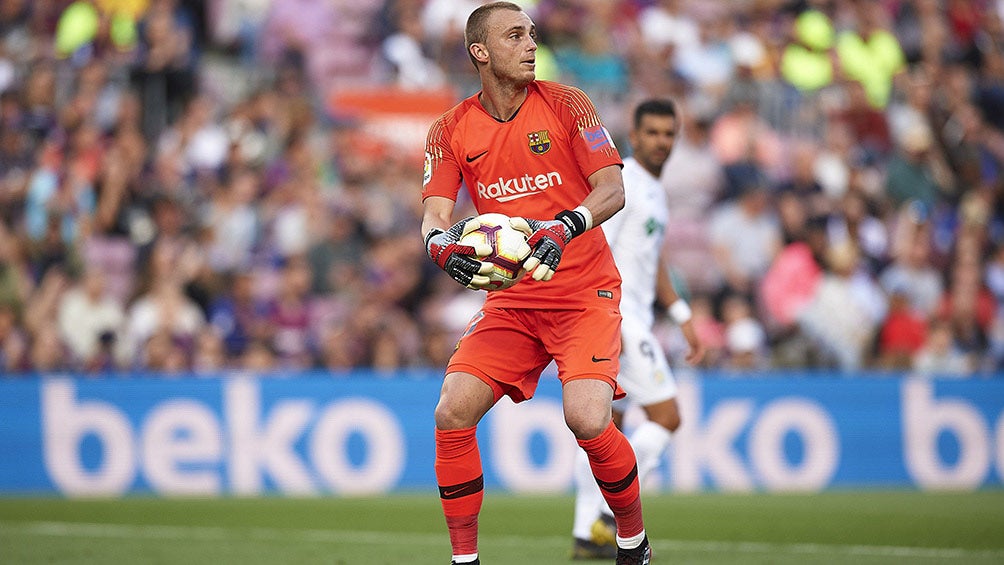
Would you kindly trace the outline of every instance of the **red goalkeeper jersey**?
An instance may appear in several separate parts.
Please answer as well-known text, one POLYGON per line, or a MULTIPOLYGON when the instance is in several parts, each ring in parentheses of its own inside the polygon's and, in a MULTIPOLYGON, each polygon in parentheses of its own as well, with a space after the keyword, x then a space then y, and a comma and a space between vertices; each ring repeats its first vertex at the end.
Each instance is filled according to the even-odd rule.
MULTIPOLYGON (((476 94, 445 113, 431 126, 426 143, 424 183, 422 197, 441 196, 455 201, 462 184, 466 186, 479 214, 492 212, 535 219, 553 219, 558 212, 578 206, 592 189, 586 178, 601 168, 621 164, 620 156, 589 98, 580 89, 546 81, 535 81, 528 86, 527 98, 514 116, 507 122, 497 121, 481 105, 476 94)), ((598 301, 619 300, 620 277, 603 233, 597 228, 575 237, 566 248, 553 279, 546 282, 533 281, 529 276, 508 290, 489 292, 489 304, 499 307, 564 309, 595 305, 598 301)))

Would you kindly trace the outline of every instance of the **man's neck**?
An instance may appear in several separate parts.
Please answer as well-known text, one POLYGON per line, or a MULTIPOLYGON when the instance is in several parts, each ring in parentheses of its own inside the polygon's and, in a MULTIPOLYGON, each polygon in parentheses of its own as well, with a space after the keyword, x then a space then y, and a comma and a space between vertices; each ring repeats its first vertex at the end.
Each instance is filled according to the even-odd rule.
POLYGON ((479 100, 483 108, 496 119, 503 122, 510 120, 515 114, 528 95, 527 85, 523 84, 492 82, 483 81, 483 85, 479 100))

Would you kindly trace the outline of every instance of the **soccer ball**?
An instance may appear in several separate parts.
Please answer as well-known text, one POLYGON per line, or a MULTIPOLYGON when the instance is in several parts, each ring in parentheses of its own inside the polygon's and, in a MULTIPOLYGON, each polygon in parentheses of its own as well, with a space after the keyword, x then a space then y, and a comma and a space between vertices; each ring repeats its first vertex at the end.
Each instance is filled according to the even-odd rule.
POLYGON ((472 246, 479 252, 479 260, 493 264, 493 270, 487 275, 491 281, 485 290, 492 291, 509 288, 517 283, 525 273, 522 264, 531 251, 527 243, 527 235, 510 225, 508 216, 497 213, 487 213, 477 216, 473 221, 479 222, 479 226, 462 236, 459 243, 472 246))

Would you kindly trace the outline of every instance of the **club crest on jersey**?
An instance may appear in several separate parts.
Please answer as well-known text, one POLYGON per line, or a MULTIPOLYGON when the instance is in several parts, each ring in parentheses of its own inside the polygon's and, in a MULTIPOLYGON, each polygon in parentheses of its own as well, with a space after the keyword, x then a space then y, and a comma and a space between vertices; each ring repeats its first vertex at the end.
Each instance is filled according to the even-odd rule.
POLYGON ((541 130, 528 134, 528 144, 532 153, 539 155, 543 155, 550 149, 551 145, 549 137, 549 132, 546 130, 541 130))

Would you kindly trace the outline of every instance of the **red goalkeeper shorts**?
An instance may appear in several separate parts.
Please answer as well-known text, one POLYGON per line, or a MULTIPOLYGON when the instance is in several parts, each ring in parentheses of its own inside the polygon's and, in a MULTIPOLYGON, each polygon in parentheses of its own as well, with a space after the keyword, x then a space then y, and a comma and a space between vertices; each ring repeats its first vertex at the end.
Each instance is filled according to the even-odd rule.
POLYGON ((513 309, 486 306, 474 316, 460 340, 447 368, 447 372, 464 372, 472 374, 484 381, 494 390, 496 401, 506 394, 516 403, 533 397, 541 374, 552 359, 556 362, 559 380, 564 384, 572 380, 585 378, 603 380, 614 389, 614 399, 625 396, 616 381, 619 369, 621 315, 615 307, 598 307, 564 310, 513 309))

